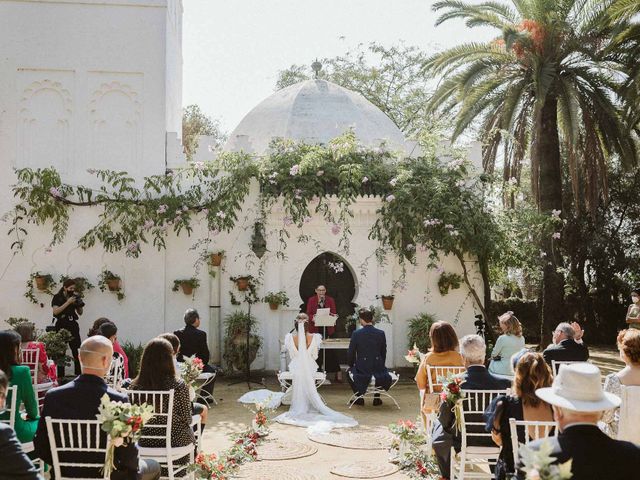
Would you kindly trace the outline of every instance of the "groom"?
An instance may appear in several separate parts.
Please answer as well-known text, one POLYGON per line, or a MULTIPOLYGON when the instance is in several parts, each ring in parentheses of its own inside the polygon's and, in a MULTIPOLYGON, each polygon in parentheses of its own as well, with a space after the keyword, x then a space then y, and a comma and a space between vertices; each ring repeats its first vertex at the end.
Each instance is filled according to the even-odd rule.
MULTIPOLYGON (((375 377, 375 383, 377 387, 386 390, 390 388, 392 380, 385 366, 386 354, 386 340, 384 331, 373 327, 373 311, 363 308, 358 311, 360 323, 363 328, 357 330, 352 334, 348 351, 348 363, 350 367, 348 378, 350 384, 354 392, 359 395, 364 395, 372 377, 375 377)), ((378 395, 374 395, 373 406, 380 406, 382 402, 378 395)), ((360 398, 354 403, 358 405, 364 405, 364 399, 360 398)))

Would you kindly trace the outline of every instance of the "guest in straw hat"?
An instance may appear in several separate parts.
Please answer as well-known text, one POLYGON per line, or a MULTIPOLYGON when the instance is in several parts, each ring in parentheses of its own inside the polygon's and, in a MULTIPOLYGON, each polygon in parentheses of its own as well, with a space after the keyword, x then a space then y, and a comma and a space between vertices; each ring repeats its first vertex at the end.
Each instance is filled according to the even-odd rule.
POLYGON ((536 395, 552 406, 559 431, 558 436, 537 440, 529 445, 536 450, 542 442, 551 442, 553 448, 551 455, 560 464, 572 459, 571 471, 575 480, 591 480, 637 478, 640 471, 640 448, 632 443, 612 439, 600 430, 597 425, 604 411, 618 407, 621 401, 616 395, 603 391, 601 384, 601 372, 597 367, 589 363, 578 363, 567 365, 562 365, 551 387, 536 389, 536 395))

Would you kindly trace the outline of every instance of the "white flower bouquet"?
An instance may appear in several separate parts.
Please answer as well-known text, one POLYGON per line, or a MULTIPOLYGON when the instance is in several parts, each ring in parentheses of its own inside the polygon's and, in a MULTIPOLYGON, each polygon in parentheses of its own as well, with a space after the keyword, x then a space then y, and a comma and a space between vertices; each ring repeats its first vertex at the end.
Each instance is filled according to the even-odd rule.
POLYGON ((109 440, 106 459, 103 469, 103 473, 108 477, 114 470, 114 454, 115 448, 132 443, 137 442, 141 435, 142 429, 147 422, 154 416, 154 410, 152 406, 146 404, 138 405, 134 405, 127 403, 112 401, 106 393, 102 396, 97 419, 102 422, 101 429, 108 434, 109 440))

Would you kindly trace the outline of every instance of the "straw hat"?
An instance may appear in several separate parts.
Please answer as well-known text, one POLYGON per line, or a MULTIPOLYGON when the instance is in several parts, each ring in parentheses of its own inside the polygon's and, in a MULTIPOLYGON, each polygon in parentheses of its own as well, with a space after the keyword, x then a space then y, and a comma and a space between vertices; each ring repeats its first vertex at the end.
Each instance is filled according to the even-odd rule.
POLYGON ((543 388, 536 390, 536 395, 544 401, 552 405, 579 412, 595 412, 613 409, 619 406, 621 402, 619 396, 603 391, 601 384, 601 374, 599 368, 592 364, 585 362, 561 365, 551 387, 543 388))

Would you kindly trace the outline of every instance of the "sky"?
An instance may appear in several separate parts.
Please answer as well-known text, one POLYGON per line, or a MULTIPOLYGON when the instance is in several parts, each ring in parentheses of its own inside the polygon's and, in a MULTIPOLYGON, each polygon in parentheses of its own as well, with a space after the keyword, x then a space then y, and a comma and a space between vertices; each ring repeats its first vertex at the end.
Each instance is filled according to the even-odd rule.
POLYGON ((184 8, 183 31, 183 105, 198 104, 206 114, 220 121, 223 130, 230 132, 253 107, 273 92, 278 72, 294 64, 310 64, 315 58, 331 57, 343 54, 360 43, 367 44, 374 41, 385 46, 395 45, 402 41, 407 45, 415 45, 430 53, 465 42, 486 40, 495 35, 485 29, 468 29, 461 21, 451 21, 435 28, 436 14, 430 9, 435 0, 183 0, 184 8))

